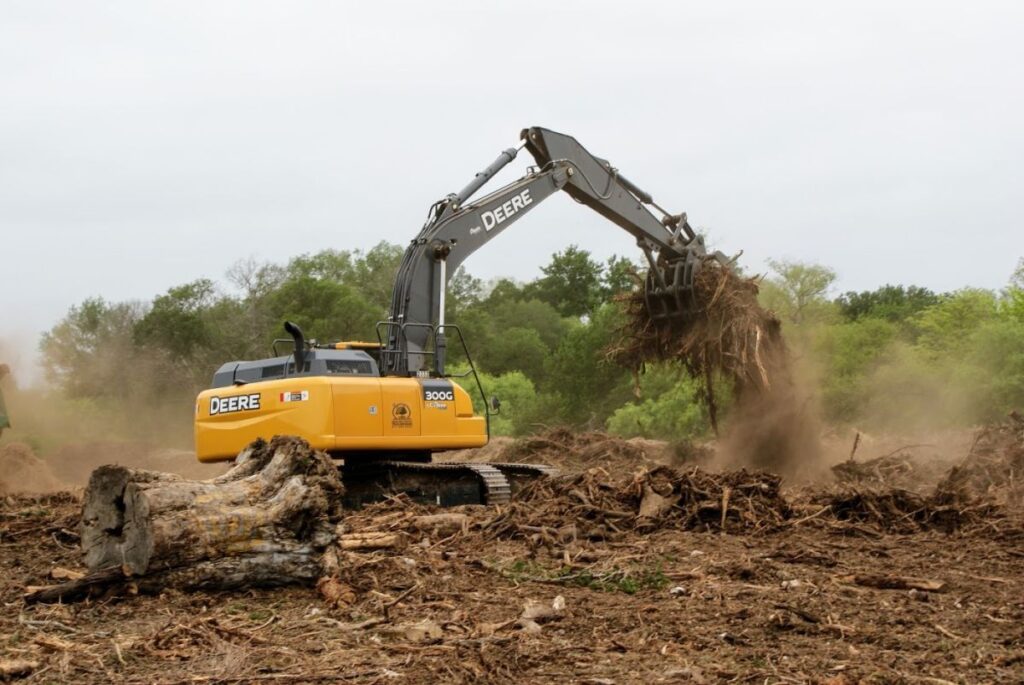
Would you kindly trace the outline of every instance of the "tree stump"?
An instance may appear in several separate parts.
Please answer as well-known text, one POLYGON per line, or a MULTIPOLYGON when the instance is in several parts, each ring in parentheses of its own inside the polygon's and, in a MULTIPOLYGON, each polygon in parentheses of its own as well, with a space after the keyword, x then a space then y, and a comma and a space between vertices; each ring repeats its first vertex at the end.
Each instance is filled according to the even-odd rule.
POLYGON ((323 574, 323 553, 336 542, 338 520, 341 516, 343 488, 337 467, 326 454, 312 450, 304 440, 288 436, 277 436, 268 443, 259 439, 241 453, 229 473, 208 481, 191 481, 175 475, 115 466, 103 466, 93 472, 84 496, 81 535, 86 564, 92 574, 118 567, 126 579, 138 579, 138 586, 151 590, 167 586, 183 589, 220 589, 316 582, 323 574))

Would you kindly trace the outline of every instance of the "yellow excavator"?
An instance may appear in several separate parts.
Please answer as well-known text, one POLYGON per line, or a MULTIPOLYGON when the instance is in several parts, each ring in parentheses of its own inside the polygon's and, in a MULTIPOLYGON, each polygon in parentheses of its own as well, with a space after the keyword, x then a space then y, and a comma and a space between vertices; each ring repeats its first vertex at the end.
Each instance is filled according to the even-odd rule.
POLYGON ((347 504, 354 507, 400 491, 418 500, 444 505, 505 502, 524 483, 552 472, 549 467, 523 464, 434 462, 434 453, 483 446, 489 441, 489 418, 501 405, 492 397, 482 416, 475 414, 470 394, 446 371, 448 344, 457 344, 470 364, 466 377, 482 398, 486 397, 459 326, 445 320, 445 295, 448 279, 465 259, 560 189, 634 236, 648 263, 644 295, 649 314, 656 320, 685 321, 695 310, 693 279, 705 258, 724 259, 719 253, 708 256, 701 237, 692 230, 685 214, 670 214, 606 160, 593 156, 573 138, 537 126, 522 130, 520 146, 508 149, 461 190, 433 204, 425 225, 406 250, 396 276, 389 316, 377 325, 377 342, 321 342, 306 339, 297 324, 285 322, 288 338, 276 341, 271 359, 227 362, 215 372, 211 387, 198 395, 195 408, 195 441, 198 460, 207 462, 231 460, 251 441, 280 434, 296 435, 338 459, 346 489, 347 504), (521 178, 481 198, 471 198, 525 146, 536 162, 521 178), (287 352, 277 350, 281 342, 291 346, 287 352))

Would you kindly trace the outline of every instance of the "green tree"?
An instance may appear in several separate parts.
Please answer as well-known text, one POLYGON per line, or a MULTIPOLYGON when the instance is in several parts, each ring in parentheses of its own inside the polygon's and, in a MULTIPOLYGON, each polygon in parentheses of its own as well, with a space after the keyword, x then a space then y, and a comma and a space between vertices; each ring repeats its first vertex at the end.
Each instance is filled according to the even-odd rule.
POLYGON ((656 373, 675 381, 659 392, 644 392, 645 398, 622 405, 613 412, 606 423, 609 432, 625 437, 641 437, 674 440, 699 436, 707 433, 710 428, 706 410, 697 400, 698 390, 697 382, 670 368, 659 368, 656 373))
POLYGON ((468 309, 480 304, 483 291, 483 284, 481 280, 470 275, 464 267, 460 267, 450 279, 446 291, 446 317, 449 322, 458 323, 459 316, 468 309))
POLYGON ((1024 322, 1010 317, 984 324, 972 335, 970 348, 965 360, 962 376, 970 387, 971 405, 978 421, 990 421, 1000 418, 1011 410, 1024 408, 1024 322))
POLYGON ((768 260, 769 265, 776 275, 774 278, 766 279, 762 286, 762 302, 769 308, 775 311, 784 319, 796 324, 827 318, 829 306, 826 296, 836 278, 835 272, 824 266, 786 260, 768 260))
MULTIPOLYGON (((237 358, 250 359, 265 353, 271 340, 278 336, 282 323, 275 319, 276 313, 272 311, 271 302, 274 292, 286 277, 283 269, 277 265, 258 262, 254 259, 248 258, 234 263, 226 273, 226 278, 238 290, 238 299, 230 298, 237 304, 237 312, 220 311, 217 320, 224 331, 221 337, 237 358)), ((221 301, 224 305, 228 298, 221 301)))
POLYGON ((544 276, 526 287, 527 295, 549 303, 564 316, 579 318, 591 314, 602 301, 603 266, 592 258, 589 252, 573 245, 560 252, 555 254, 550 263, 542 268, 544 276))
POLYGON ((828 326, 817 332, 815 355, 823 364, 821 389, 825 413, 832 420, 852 421, 862 413, 869 398, 865 382, 874 369, 884 361, 891 345, 897 340, 898 326, 884 319, 874 318, 864 318, 857 321, 828 326))
POLYGON ((1020 322, 1024 322, 1024 258, 1021 258, 1018 262, 1017 266, 1009 281, 1002 304, 1002 309, 1007 315, 1020 322))
MULTIPOLYGON (((338 281, 304 275, 288 277, 272 295, 270 306, 276 321, 291 320, 301 326, 307 338, 320 340, 357 339, 376 340, 375 326, 381 315, 379 308, 371 304, 354 288, 338 281)), ((283 329, 278 329, 277 337, 283 336, 283 329)))
POLYGON ((887 284, 872 291, 848 292, 838 297, 836 301, 839 307, 840 313, 847 320, 854 321, 867 317, 881 318, 897 323, 906 321, 911 317, 940 301, 940 297, 929 289, 916 286, 905 287, 887 284))
MULTIPOLYGON (((537 397, 534 384, 522 373, 518 371, 495 375, 480 372, 480 379, 488 400, 492 397, 499 398, 501 405, 497 414, 492 416, 490 420, 491 435, 505 436, 523 434, 530 430, 529 421, 536 415, 537 397)), ((473 399, 475 414, 484 415, 486 411, 484 401, 477 390, 467 378, 461 381, 473 399)))
POLYGON ((494 332, 500 336, 502 331, 514 328, 528 328, 536 331, 548 350, 553 350, 561 341, 572 325, 572 320, 564 318, 551 304, 535 299, 509 301, 490 312, 494 332))
POLYGON ((939 303, 920 312, 911 322, 916 334, 918 347, 933 359, 944 354, 955 354, 960 355, 970 347, 970 335, 982 324, 995 318, 997 314, 997 298, 991 291, 973 288, 965 288, 944 297, 939 303))
POLYGON ((134 326, 142 318, 144 310, 142 305, 131 303, 109 303, 101 298, 89 298, 78 305, 72 306, 67 315, 41 337, 40 350, 47 380, 55 384, 70 398, 94 398, 113 399, 128 396, 137 370, 133 332, 134 326))
POLYGON ((354 252, 353 272, 350 277, 346 275, 342 280, 347 285, 354 288, 363 295, 364 299, 380 312, 379 319, 383 319, 385 314, 390 308, 395 277, 405 251, 404 247, 382 241, 365 253, 358 250, 354 252))
POLYGON ((509 302, 517 301, 524 298, 524 286, 509 278, 501 278, 490 283, 485 289, 487 292, 483 302, 484 306, 493 310, 498 308, 509 302))
POLYGON ((541 390, 559 399, 549 404, 559 407, 559 417, 562 421, 578 425, 603 425, 608 415, 631 397, 630 374, 625 370, 605 360, 602 354, 622 324, 621 311, 615 304, 605 304, 596 310, 589 322, 577 324, 567 333, 548 362, 541 390))
POLYGON ((136 344, 158 347, 168 352, 174 361, 189 361, 198 348, 210 346, 213 337, 206 314, 214 302, 216 294, 213 282, 207 279, 200 279, 187 284, 170 288, 165 294, 155 298, 150 309, 134 327, 133 334, 136 344))
POLYGON ((511 327, 501 331, 500 335, 493 336, 487 346, 479 352, 478 358, 481 366, 489 372, 495 374, 501 374, 519 370, 536 383, 543 378, 545 365, 551 353, 536 329, 521 327, 511 327))
POLYGON ((631 291, 638 286, 638 279, 643 269, 628 258, 614 255, 607 260, 603 272, 602 301, 607 301, 617 296, 631 291))

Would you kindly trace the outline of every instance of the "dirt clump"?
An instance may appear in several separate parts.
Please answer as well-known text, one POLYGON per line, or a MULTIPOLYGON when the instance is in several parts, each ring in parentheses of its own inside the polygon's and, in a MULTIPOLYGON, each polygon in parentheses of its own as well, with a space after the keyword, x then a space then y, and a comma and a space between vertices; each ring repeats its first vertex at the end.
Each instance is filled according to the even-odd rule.
POLYGON ((0 445, 0 494, 11 493, 47 493, 65 489, 67 485, 55 476, 49 464, 36 456, 31 447, 23 443, 15 442, 0 445))
POLYGON ((800 395, 778 317, 759 305, 757 278, 744 278, 714 258, 705 258, 694 279, 693 294, 697 306, 695 314, 684 319, 656 320, 649 315, 643 290, 636 290, 622 298, 627 320, 619 330, 618 340, 606 350, 608 359, 639 372, 650 362, 676 362, 702 384, 701 392, 713 427, 718 433, 718 404, 715 385, 720 380, 727 383, 734 399, 723 433, 721 452, 732 465, 747 465, 791 475, 803 464, 820 456, 819 427, 815 409, 800 395))

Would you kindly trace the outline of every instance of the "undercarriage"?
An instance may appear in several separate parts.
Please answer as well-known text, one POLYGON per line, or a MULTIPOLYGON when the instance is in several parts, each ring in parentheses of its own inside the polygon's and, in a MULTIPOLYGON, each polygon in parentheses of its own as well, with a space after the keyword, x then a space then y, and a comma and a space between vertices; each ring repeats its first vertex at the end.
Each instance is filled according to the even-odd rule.
POLYGON ((402 493, 415 502, 447 507, 468 504, 498 505, 507 503, 521 489, 536 479, 556 475, 556 469, 547 465, 503 463, 437 462, 405 460, 351 459, 339 466, 346 492, 343 500, 347 508, 358 508, 402 493))

